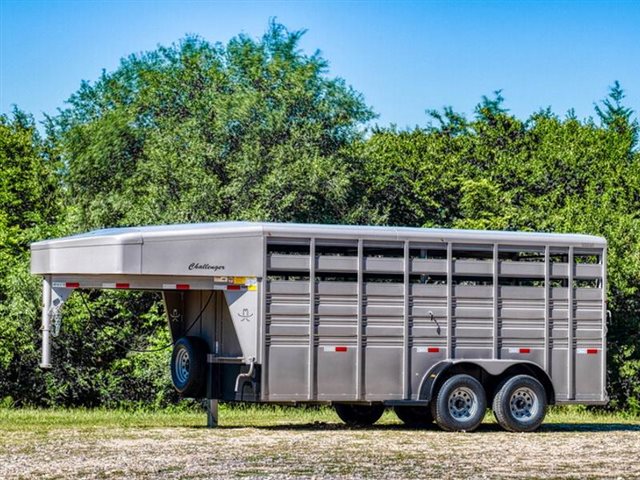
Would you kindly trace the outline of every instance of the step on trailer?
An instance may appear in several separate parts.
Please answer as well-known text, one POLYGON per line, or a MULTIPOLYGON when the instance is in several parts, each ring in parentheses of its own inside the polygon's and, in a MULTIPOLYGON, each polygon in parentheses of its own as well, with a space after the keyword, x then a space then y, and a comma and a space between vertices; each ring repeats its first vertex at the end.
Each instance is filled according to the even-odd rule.
POLYGON ((533 431, 542 423, 547 405, 575 403, 597 405, 606 404, 606 240, 586 235, 353 226, 231 222, 101 230, 32 244, 32 273, 43 276, 42 367, 51 367, 51 336, 59 327, 63 302, 75 289, 121 289, 161 291, 173 344, 171 371, 174 386, 184 397, 209 398, 209 424, 217 424, 217 400, 289 404, 332 404, 343 421, 352 426, 372 425, 391 406, 404 423, 414 426, 435 423, 446 430, 471 431, 479 425, 487 408, 492 408, 499 424, 509 431, 533 431))

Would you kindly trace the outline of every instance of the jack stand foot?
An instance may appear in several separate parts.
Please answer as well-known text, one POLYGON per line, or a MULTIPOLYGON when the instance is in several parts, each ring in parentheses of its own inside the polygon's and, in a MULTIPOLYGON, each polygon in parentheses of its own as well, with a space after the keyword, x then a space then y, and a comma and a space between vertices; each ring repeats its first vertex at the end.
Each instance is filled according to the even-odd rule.
POLYGON ((210 399, 208 400, 207 417, 207 428, 214 428, 218 426, 218 400, 210 399))

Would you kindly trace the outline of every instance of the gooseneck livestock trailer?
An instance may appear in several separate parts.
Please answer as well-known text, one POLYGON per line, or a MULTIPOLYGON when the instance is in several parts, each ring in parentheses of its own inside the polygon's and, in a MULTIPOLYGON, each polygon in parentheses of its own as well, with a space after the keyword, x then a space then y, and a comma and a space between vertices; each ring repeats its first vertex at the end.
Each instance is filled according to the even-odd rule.
POLYGON ((437 424, 447 430, 474 430, 490 407, 501 426, 512 431, 532 431, 542 423, 547 405, 575 403, 598 405, 606 403, 606 240, 586 235, 351 226, 230 222, 99 230, 84 234, 32 244, 32 273, 44 276, 42 367, 51 366, 51 332, 58 323, 63 302, 76 289, 129 289, 162 291, 173 347, 171 370, 174 385, 185 397, 208 398, 213 407, 219 401, 332 404, 340 417, 349 425, 369 425, 379 419, 385 407, 393 407, 401 420, 410 425, 437 424))

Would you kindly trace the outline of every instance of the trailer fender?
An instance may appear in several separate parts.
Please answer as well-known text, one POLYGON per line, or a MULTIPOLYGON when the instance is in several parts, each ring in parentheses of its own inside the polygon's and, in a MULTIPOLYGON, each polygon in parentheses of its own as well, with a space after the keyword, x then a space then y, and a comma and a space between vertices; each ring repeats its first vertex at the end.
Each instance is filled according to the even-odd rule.
POLYGON ((434 391, 435 386, 439 378, 453 365, 453 361, 441 361, 432 366, 431 368, 423 377, 419 387, 419 399, 422 400, 431 401, 434 391))
POLYGON ((456 360, 446 360, 436 363, 423 377, 419 387, 419 400, 430 402, 439 386, 451 373, 464 373, 479 376, 478 380, 488 389, 487 394, 492 395, 492 389, 501 378, 518 374, 527 374, 536 378, 542 383, 546 390, 549 404, 555 403, 555 394, 552 382, 547 373, 538 365, 530 361, 522 360, 480 359, 475 360, 460 359, 456 360))

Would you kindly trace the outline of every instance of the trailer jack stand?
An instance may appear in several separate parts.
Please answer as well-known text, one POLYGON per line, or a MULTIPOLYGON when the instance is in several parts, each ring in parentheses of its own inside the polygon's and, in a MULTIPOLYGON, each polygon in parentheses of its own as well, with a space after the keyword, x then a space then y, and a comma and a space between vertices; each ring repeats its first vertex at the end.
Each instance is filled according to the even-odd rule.
POLYGON ((214 399, 208 399, 207 408, 207 428, 214 428, 218 426, 218 400, 214 399))
POLYGON ((57 337, 60 331, 61 317, 61 309, 65 301, 74 290, 75 287, 67 288, 67 283, 57 284, 53 282, 51 275, 46 275, 43 280, 43 293, 42 324, 41 328, 42 334, 42 354, 40 368, 49 370, 52 366, 51 361, 51 337, 57 337))

